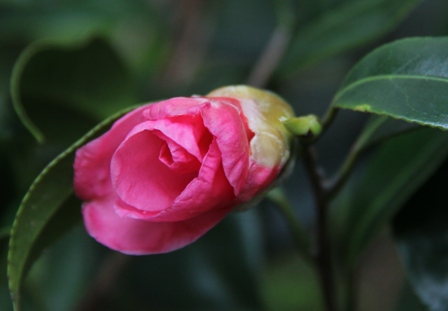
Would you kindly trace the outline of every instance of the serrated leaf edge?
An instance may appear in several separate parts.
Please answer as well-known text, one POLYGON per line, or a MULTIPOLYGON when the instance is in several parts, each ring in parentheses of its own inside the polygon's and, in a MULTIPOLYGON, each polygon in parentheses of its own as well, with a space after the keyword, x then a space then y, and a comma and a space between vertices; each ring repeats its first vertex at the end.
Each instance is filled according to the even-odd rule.
POLYGON ((397 79, 410 80, 422 80, 439 82, 448 83, 448 78, 439 78, 431 76, 417 75, 378 75, 359 80, 347 86, 338 92, 335 96, 333 100, 332 105, 337 108, 345 109, 355 111, 373 113, 378 115, 382 115, 394 118, 395 119, 418 124, 424 126, 426 126, 447 131, 448 129, 448 125, 438 125, 434 123, 423 122, 420 120, 403 117, 398 116, 378 109, 373 108, 368 104, 360 104, 354 107, 342 104, 338 102, 343 95, 347 92, 355 88, 360 85, 375 81, 384 81, 397 79))
MULTIPOLYGON (((11 278, 11 270, 14 265, 12 258, 14 253, 15 243, 14 237, 17 232, 17 227, 21 220, 21 215, 25 206, 33 192, 36 186, 45 175, 61 160, 94 137, 105 125, 117 119, 128 112, 138 107, 140 105, 136 105, 125 109, 104 120, 87 133, 81 138, 50 162, 43 170, 33 182, 23 199, 18 210, 11 229, 7 262, 8 262, 7 272, 9 288, 14 308, 15 311, 20 311, 20 303, 19 305, 21 282, 23 281, 24 275, 20 275, 18 280, 13 280, 11 278), (16 281, 19 283, 17 286, 14 282, 16 281)), ((73 190, 68 193, 68 195, 73 194, 73 190)), ((36 232, 41 232, 42 228, 36 232)), ((55 210, 53 214, 57 211, 55 210)))

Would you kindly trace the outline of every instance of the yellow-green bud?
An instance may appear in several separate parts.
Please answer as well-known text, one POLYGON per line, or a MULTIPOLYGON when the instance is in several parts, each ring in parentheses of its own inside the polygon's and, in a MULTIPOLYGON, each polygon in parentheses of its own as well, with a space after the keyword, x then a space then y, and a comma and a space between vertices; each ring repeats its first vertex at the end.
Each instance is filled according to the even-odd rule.
POLYGON ((268 167, 275 165, 282 166, 289 160, 293 135, 283 126, 282 119, 291 119, 294 115, 292 107, 276 94, 267 91, 244 85, 234 85, 220 88, 211 92, 206 96, 225 96, 237 98, 240 101, 243 112, 247 119, 249 127, 256 135, 251 141, 251 155, 255 161, 268 167))
POLYGON ((318 117, 314 115, 309 115, 307 116, 295 117, 283 120, 283 123, 287 130, 291 132, 294 135, 300 138, 304 138, 311 139, 316 137, 320 134, 322 130, 322 126, 318 117))

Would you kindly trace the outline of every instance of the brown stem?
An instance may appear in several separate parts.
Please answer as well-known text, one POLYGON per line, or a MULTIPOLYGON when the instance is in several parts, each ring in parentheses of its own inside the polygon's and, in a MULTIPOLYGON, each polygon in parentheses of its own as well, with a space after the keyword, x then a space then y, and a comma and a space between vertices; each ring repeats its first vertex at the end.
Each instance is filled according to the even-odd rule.
POLYGON ((329 199, 328 194, 324 186, 324 179, 318 168, 315 157, 314 150, 309 146, 304 146, 303 155, 302 153, 304 166, 310 180, 315 200, 316 208, 316 238, 315 261, 317 272, 318 272, 324 300, 325 310, 330 311, 337 311, 336 302, 334 275, 331 256, 331 245, 328 232, 328 206, 329 199))

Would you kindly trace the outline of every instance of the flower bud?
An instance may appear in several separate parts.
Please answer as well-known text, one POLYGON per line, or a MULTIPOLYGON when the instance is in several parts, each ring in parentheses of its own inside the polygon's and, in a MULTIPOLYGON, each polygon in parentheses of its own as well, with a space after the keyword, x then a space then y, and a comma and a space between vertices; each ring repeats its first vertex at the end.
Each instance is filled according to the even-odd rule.
POLYGON ((214 226, 233 210, 252 201, 269 188, 284 170, 290 160, 292 135, 288 132, 280 120, 293 118, 292 109, 281 99, 272 93, 245 86, 232 86, 215 90, 206 96, 180 97, 145 105, 127 114, 117 121, 108 132, 77 150, 74 166, 75 171, 74 184, 75 192, 84 202, 82 211, 86 228, 90 235, 106 246, 127 254, 149 254, 169 252, 193 242, 214 226))
POLYGON ((259 165, 272 168, 276 166, 283 167, 291 157, 291 146, 293 137, 281 120, 293 118, 294 114, 292 108, 281 98, 277 95, 271 92, 243 85, 233 86, 223 87, 213 91, 206 96, 223 96, 232 97, 240 100, 242 111, 247 120, 249 129, 255 134, 250 143, 252 160, 259 165))

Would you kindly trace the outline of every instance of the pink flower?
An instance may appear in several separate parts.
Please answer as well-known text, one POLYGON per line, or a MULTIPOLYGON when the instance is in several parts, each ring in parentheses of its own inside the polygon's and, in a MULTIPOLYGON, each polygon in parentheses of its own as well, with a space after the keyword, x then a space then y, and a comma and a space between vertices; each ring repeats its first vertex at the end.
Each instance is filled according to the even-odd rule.
POLYGON ((289 161, 291 138, 280 120, 293 116, 291 108, 282 100, 274 94, 244 86, 232 86, 216 90, 205 97, 175 98, 143 106, 129 113, 117 121, 108 132, 79 149, 76 153, 74 186, 76 194, 84 201, 82 211, 86 228, 90 235, 109 248, 128 254, 152 254, 173 251, 193 242, 224 218, 233 209, 249 202, 269 187, 289 161))

